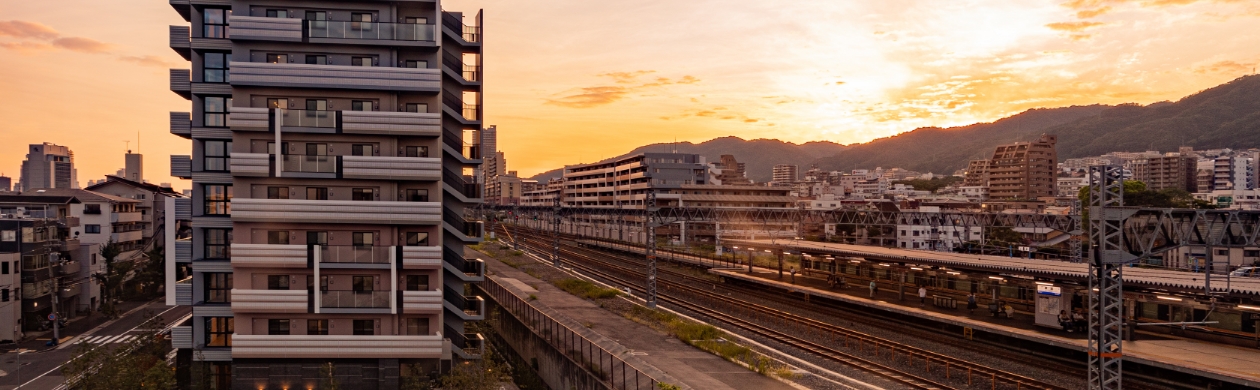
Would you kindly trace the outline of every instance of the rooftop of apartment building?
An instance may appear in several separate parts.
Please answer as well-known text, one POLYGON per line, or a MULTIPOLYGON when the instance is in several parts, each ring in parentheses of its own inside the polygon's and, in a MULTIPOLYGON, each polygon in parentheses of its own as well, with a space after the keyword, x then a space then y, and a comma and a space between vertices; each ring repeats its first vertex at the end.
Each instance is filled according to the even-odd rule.
POLYGON ((122 203, 139 203, 138 200, 82 189, 54 188, 49 189, 42 189, 31 191, 46 196, 74 197, 81 202, 99 202, 122 203))
POLYGON ((183 195, 175 191, 170 187, 165 187, 150 183, 144 182, 140 182, 113 175, 107 175, 105 180, 85 188, 86 190, 95 191, 112 183, 119 183, 171 197, 183 197, 183 195))

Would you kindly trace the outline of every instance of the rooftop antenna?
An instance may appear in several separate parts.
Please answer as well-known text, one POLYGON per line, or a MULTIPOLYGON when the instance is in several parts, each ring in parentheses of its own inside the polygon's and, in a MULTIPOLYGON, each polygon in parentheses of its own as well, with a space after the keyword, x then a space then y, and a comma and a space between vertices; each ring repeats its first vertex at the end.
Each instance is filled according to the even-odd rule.
POLYGON ((126 150, 127 148, 127 153, 130 153, 129 140, 125 140, 126 150))

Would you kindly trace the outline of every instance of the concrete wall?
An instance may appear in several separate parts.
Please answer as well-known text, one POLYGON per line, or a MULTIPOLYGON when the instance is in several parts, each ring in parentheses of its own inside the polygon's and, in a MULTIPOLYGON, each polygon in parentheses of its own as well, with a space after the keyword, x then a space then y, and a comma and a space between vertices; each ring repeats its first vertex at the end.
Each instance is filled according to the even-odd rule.
MULTIPOLYGON (((499 313, 489 322, 496 334, 520 356, 524 361, 529 362, 534 370, 551 389, 604 389, 608 388, 592 373, 564 354, 557 350, 515 317, 510 315, 489 296, 485 295, 487 299, 487 311, 499 313)), ((642 388, 648 388, 645 380, 642 388)))

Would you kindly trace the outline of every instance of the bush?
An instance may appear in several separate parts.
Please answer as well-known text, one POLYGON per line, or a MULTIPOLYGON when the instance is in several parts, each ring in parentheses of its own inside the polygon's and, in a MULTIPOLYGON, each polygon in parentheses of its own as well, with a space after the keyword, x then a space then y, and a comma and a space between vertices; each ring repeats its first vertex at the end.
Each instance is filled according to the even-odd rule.
POLYGON ((620 295, 620 291, 612 288, 604 288, 587 281, 573 278, 566 278, 553 281, 554 285, 576 296, 592 299, 605 299, 614 298, 620 295))

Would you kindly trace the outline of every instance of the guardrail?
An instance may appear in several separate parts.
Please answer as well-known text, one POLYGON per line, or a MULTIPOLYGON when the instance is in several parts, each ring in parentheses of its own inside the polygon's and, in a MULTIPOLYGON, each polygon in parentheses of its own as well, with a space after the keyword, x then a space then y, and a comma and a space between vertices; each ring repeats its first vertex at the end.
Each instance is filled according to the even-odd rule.
POLYGON ((324 290, 319 292, 321 295, 320 308, 389 308, 391 295, 389 291, 363 291, 341 290, 324 290))
MULTIPOLYGON (((571 327, 562 323, 508 290, 491 279, 475 284, 501 306, 504 312, 515 318, 556 349, 561 352, 575 364, 585 368, 609 389, 620 390, 630 389, 641 390, 656 389, 658 380, 643 372, 621 358, 588 339, 571 327)), ((490 321, 500 321, 496 317, 490 321)))

